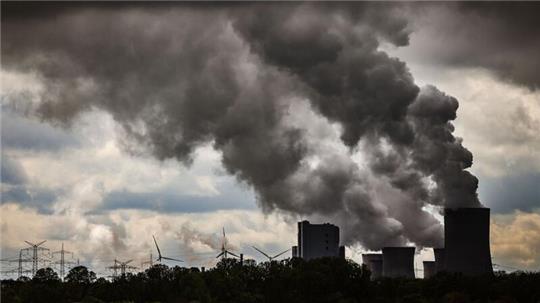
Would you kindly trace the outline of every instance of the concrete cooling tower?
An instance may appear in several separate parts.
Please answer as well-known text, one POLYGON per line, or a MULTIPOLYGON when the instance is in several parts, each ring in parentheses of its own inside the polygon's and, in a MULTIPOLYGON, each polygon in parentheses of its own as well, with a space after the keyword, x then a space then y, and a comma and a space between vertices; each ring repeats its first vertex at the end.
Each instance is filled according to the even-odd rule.
POLYGON ((371 279, 374 280, 379 278, 382 276, 383 266, 383 255, 381 254, 362 254, 362 256, 363 264, 366 265, 371 272, 371 279))
POLYGON ((423 261, 423 269, 424 279, 427 279, 432 277, 436 275, 436 261, 423 261))
POLYGON ((446 264, 445 257, 445 249, 443 248, 434 248, 433 251, 434 251, 435 263, 435 270, 437 273, 440 272, 445 271, 445 262, 446 264))
POLYGON ((445 211, 444 221, 445 225, 445 248, 444 252, 445 258, 445 270, 449 272, 458 272, 470 275, 490 274, 493 272, 490 251, 489 233, 490 219, 490 208, 447 208, 445 211))
POLYGON ((383 276, 392 278, 396 277, 415 278, 414 265, 414 261, 415 247, 385 247, 382 249, 383 255, 383 276))

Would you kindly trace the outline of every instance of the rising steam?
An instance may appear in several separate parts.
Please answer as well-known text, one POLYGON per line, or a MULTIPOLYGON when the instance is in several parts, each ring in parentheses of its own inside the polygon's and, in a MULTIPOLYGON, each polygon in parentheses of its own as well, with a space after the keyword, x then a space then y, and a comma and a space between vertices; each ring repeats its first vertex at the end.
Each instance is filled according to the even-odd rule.
MULTIPOLYGON (((2 41, 3 69, 37 74, 45 86, 34 114, 46 120, 69 125, 82 112, 96 108, 110 113, 123 130, 131 146, 142 146, 159 159, 175 158, 189 166, 196 147, 210 142, 221 152, 223 165, 229 173, 255 189, 260 206, 265 211, 279 210, 295 215, 318 217, 333 221, 342 227, 346 244, 359 243, 369 249, 414 242, 418 245, 441 245, 442 226, 423 206, 480 206, 476 193, 477 179, 465 170, 472 165, 472 155, 453 134, 452 120, 456 118, 457 100, 431 86, 418 88, 404 63, 380 50, 380 42, 403 46, 408 43, 407 22, 390 6, 357 4, 337 5, 281 3, 212 8, 205 5, 141 8, 127 6, 79 7, 73 10, 45 11, 40 16, 7 14, 2 22, 2 41), (362 165, 355 159, 359 155, 365 160, 362 165)), ((185 229, 178 234, 181 239, 192 237, 192 233, 185 229)))

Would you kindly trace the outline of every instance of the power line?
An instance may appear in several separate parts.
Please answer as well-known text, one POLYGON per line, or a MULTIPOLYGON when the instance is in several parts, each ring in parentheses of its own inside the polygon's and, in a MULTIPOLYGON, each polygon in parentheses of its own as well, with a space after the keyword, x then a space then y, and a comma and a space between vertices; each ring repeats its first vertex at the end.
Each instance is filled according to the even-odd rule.
POLYGON ((40 256, 40 252, 49 252, 49 248, 41 247, 42 244, 46 242, 46 240, 42 241, 42 242, 35 244, 28 241, 23 241, 25 242, 31 247, 23 249, 21 250, 24 251, 31 251, 32 253, 31 261, 32 263, 32 269, 31 271, 33 277, 37 271, 39 267, 39 262, 43 260, 44 259, 40 256))
POLYGON ((65 269, 66 263, 68 266, 76 263, 72 261, 66 261, 65 259, 65 255, 67 254, 71 254, 71 256, 72 260, 74 256, 72 252, 64 250, 64 243, 62 243, 61 250, 59 251, 53 252, 52 255, 59 254, 60 256, 60 260, 55 262, 55 264, 59 264, 60 266, 60 276, 62 280, 63 281, 64 281, 65 273, 65 269))

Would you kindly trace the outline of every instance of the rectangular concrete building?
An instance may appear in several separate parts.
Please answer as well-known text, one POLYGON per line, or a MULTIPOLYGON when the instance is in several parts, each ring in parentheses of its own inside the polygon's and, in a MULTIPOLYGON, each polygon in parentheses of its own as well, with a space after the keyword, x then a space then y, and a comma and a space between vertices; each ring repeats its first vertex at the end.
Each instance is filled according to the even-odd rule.
POLYGON ((340 240, 339 235, 339 227, 328 223, 320 224, 312 224, 308 221, 298 222, 298 244, 295 250, 293 248, 293 255, 308 260, 323 257, 340 257, 344 258, 344 247, 339 245, 340 240))

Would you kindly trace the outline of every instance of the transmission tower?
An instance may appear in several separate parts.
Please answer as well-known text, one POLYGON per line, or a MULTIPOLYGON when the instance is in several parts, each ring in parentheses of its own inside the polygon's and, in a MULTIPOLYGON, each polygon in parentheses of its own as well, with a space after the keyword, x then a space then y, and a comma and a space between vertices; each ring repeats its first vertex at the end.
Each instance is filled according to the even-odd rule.
POLYGON ((44 258, 41 258, 39 252, 48 252, 49 250, 48 248, 42 247, 41 246, 42 244, 46 242, 46 240, 36 244, 32 243, 28 241, 23 241, 25 242, 31 247, 20 250, 23 251, 31 252, 32 254, 31 260, 32 264, 32 269, 31 271, 33 277, 37 271, 39 267, 39 262, 44 258))
POLYGON ((16 274, 18 278, 22 277, 24 272, 25 273, 30 273, 30 270, 26 269, 23 267, 23 263, 29 262, 33 261, 31 259, 27 258, 23 258, 23 252, 26 250, 22 249, 19 252, 18 258, 6 259, 0 261, 2 261, 12 263, 17 263, 17 267, 13 269, 5 271, 3 271, 3 273, 10 274, 16 274))
POLYGON ((153 266, 153 257, 151 252, 150 255, 150 256, 148 260, 146 261, 141 262, 141 270, 143 270, 146 264, 147 265, 149 266, 149 268, 153 266))
POLYGON ((61 250, 52 253, 53 256, 57 254, 59 254, 61 259, 53 263, 58 264, 59 264, 60 268, 60 276, 63 282, 65 275, 65 269, 66 263, 68 266, 76 263, 72 261, 67 261, 65 260, 65 256, 66 254, 70 254, 72 259, 73 259, 73 252, 68 251, 64 250, 64 243, 62 243, 61 250))
POLYGON ((111 277, 115 278, 118 277, 118 273, 119 271, 121 277, 125 276, 125 275, 128 270, 133 270, 138 268, 133 266, 128 265, 129 263, 133 261, 134 260, 130 260, 123 262, 116 259, 114 261, 114 265, 108 267, 108 269, 114 270, 113 271, 113 276, 111 277))

